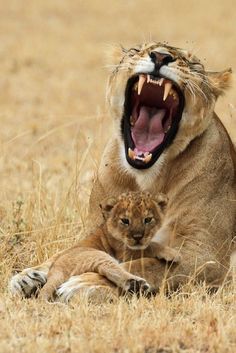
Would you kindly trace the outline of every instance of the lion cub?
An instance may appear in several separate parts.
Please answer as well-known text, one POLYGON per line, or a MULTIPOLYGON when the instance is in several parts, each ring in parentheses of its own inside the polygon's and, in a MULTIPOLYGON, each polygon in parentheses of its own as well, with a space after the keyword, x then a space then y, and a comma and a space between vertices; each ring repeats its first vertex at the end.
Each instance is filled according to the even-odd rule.
POLYGON ((48 300, 52 298, 54 293, 58 286, 68 279, 69 277, 87 272, 96 272, 104 276, 124 291, 147 291, 151 288, 143 278, 135 276, 120 267, 118 261, 122 262, 143 257, 154 257, 168 261, 178 262, 180 258, 176 250, 150 241, 162 224, 164 213, 167 203, 167 197, 161 193, 154 197, 145 192, 128 192, 121 195, 116 199, 112 198, 107 200, 100 205, 105 222, 92 233, 76 245, 58 254, 55 260, 52 264, 49 270, 47 282, 41 291, 40 297, 48 300))

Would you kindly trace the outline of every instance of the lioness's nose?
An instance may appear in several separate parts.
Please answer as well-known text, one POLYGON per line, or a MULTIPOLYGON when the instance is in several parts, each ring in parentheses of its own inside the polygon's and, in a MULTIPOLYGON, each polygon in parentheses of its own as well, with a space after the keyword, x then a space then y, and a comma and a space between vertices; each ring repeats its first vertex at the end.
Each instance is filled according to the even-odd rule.
POLYGON ((136 240, 138 240, 143 238, 143 234, 141 233, 135 233, 131 236, 136 240))
POLYGON ((172 55, 165 53, 160 53, 156 51, 153 51, 149 54, 151 59, 154 62, 155 66, 155 67, 159 69, 161 66, 166 65, 169 63, 174 61, 175 60, 172 56, 172 55))

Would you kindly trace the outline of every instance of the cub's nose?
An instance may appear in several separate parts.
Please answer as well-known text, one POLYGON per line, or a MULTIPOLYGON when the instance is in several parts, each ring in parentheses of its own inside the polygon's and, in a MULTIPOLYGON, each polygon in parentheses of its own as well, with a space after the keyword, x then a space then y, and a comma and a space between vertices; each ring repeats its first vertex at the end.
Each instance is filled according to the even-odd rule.
POLYGON ((156 51, 152 51, 149 55, 151 59, 155 65, 156 69, 160 69, 161 66, 166 65, 171 62, 175 61, 175 59, 170 54, 160 53, 156 51))
POLYGON ((143 234, 141 233, 136 233, 132 234, 132 236, 135 240, 139 240, 143 238, 143 234))

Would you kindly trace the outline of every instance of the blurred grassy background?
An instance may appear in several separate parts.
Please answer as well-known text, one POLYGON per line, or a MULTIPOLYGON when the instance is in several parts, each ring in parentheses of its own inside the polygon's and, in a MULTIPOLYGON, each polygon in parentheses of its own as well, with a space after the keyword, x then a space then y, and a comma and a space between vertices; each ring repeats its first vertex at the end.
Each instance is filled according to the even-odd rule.
MULTIPOLYGON (((45 252, 45 244, 49 244, 50 253, 56 250, 50 244, 57 244, 61 235, 61 247, 71 237, 75 237, 78 231, 78 223, 83 224, 93 174, 97 168, 104 144, 109 136, 111 122, 106 113, 104 101, 106 81, 108 73, 105 67, 104 53, 108 44, 121 43, 126 47, 147 40, 167 41, 173 45, 190 49, 204 61, 206 67, 211 70, 221 70, 229 67, 236 68, 235 29, 235 9, 234 2, 229 0, 210 3, 202 1, 139 1, 103 1, 59 0, 55 1, 41 0, 11 0, 7 2, 0 1, 0 159, 0 217, 3 237, 8 236, 10 240, 12 235, 20 231, 22 237, 32 242, 32 231, 36 229, 41 233, 41 237, 37 236, 37 240, 44 247, 40 252, 37 245, 38 259, 33 254, 31 246, 19 259, 19 252, 17 247, 17 262, 20 267, 27 264, 29 252, 36 262, 47 256, 45 252), (66 224, 67 229, 58 230, 59 224, 66 224), (47 228, 54 229, 45 234, 47 228)), ((234 87, 217 104, 217 111, 228 129, 233 139, 236 135, 236 93, 234 87)))

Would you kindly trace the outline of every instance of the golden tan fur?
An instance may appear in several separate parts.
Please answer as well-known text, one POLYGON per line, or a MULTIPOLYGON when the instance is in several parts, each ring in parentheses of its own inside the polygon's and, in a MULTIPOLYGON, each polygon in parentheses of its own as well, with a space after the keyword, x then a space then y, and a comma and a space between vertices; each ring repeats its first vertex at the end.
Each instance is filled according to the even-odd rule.
POLYGON ((71 276, 78 275, 89 272, 95 272, 104 276, 123 291, 144 291, 148 292, 152 289, 143 278, 135 276, 120 267, 117 261, 122 262, 141 258, 142 256, 146 257, 163 259, 167 261, 172 261, 177 262, 181 259, 176 250, 170 248, 151 241, 163 222, 165 207, 166 209, 167 199, 163 194, 159 194, 153 199, 149 193, 134 193, 130 192, 121 195, 118 199, 113 198, 105 201, 101 207, 105 222, 83 240, 76 245, 64 251, 53 261, 48 274, 47 282, 40 293, 40 297, 46 299, 51 299, 56 289, 71 276))
MULTIPOLYGON (((229 269, 232 239, 235 235, 236 199, 236 186, 235 171, 236 155, 231 140, 222 124, 214 112, 216 100, 230 84, 231 69, 219 73, 206 71, 201 62, 189 52, 160 43, 153 42, 145 44, 127 50, 121 49, 115 52, 113 71, 110 77, 107 90, 107 99, 111 115, 114 121, 114 132, 104 152, 90 199, 90 222, 88 229, 102 223, 99 205, 105 198, 118 195, 125 191, 148 191, 153 195, 163 192, 168 195, 169 204, 163 225, 155 236, 155 241, 181 249, 182 261, 177 266, 169 268, 167 274, 165 265, 155 259, 146 258, 122 264, 122 268, 128 269, 137 276, 142 275, 156 290, 162 285, 164 278, 169 286, 173 288, 185 283, 191 278, 199 281, 203 281, 212 286, 221 284, 229 269), (185 103, 178 131, 170 146, 165 149, 157 161, 147 170, 139 170, 132 167, 126 162, 123 138, 120 127, 124 108, 124 96, 127 80, 135 74, 151 72, 149 53, 154 50, 171 54, 175 60, 167 65, 161 66, 160 73, 177 84, 183 94, 185 103)), ((12 279, 11 284, 12 292, 20 292, 24 295, 32 292, 32 287, 21 284, 30 272, 36 273, 41 270, 47 277, 48 263, 33 269, 27 269, 12 279)), ((93 285, 102 280, 105 285, 110 286, 109 282, 98 275, 94 275, 93 285)), ((86 273, 78 278, 78 283, 86 282, 86 273)))

